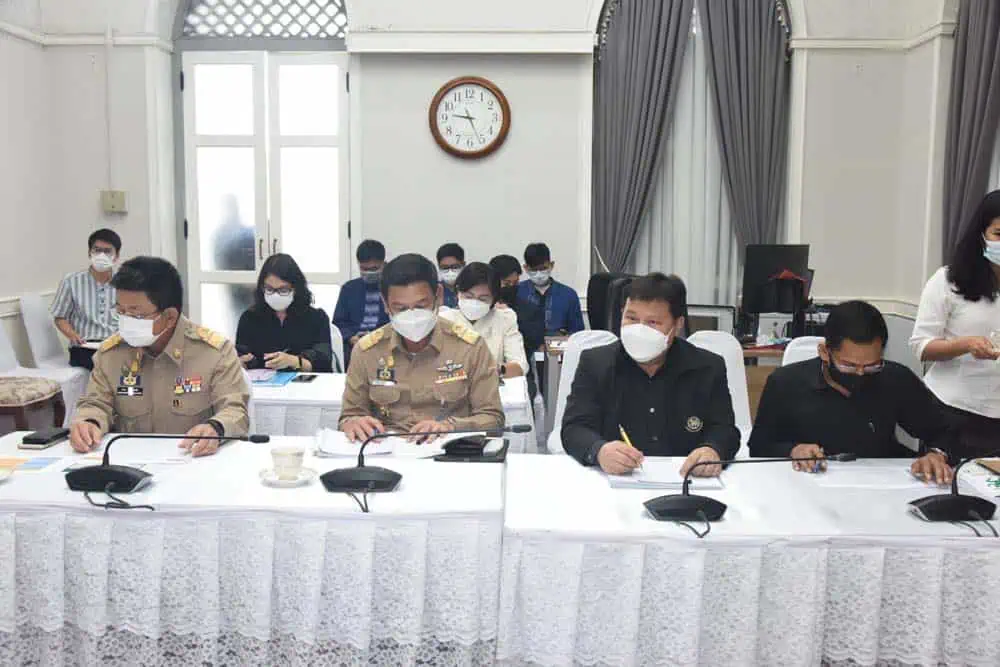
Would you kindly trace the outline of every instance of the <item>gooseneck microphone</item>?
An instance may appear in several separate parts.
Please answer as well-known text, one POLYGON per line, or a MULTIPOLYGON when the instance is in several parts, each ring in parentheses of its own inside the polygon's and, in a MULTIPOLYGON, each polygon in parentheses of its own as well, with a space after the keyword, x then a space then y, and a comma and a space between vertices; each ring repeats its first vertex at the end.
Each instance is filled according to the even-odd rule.
POLYGON ((394 491, 403 477, 400 473, 380 466, 369 466, 365 464, 364 453, 366 447, 371 442, 389 437, 416 437, 466 435, 483 435, 487 438, 495 438, 502 437, 504 433, 522 433, 531 431, 530 425, 516 425, 499 429, 486 430, 480 429, 456 430, 444 432, 399 433, 389 432, 375 433, 363 442, 358 454, 357 466, 352 468, 341 468, 328 471, 319 477, 328 492, 341 493, 369 492, 371 493, 394 491))
MULTIPOLYGON (((186 435, 128 433, 115 435, 107 442, 101 464, 83 467, 67 472, 65 476, 69 488, 74 491, 128 493, 140 490, 152 481, 152 474, 135 467, 111 464, 109 455, 112 444, 123 439, 160 439, 181 440, 188 439, 186 435)), ((199 436, 194 440, 205 440, 224 441, 233 440, 257 443, 268 443, 271 436, 259 434, 241 436, 228 435, 218 436, 199 436)))
POLYGON ((698 467, 713 465, 728 465, 754 463, 809 462, 848 462, 856 460, 857 456, 851 452, 823 457, 798 457, 752 458, 711 461, 702 461, 691 466, 684 478, 681 494, 664 495, 645 501, 644 506, 657 521, 687 522, 700 520, 708 522, 720 520, 727 510, 727 505, 713 498, 689 494, 691 473, 698 467))
POLYGON ((960 469, 971 461, 981 458, 988 458, 1000 455, 1000 449, 983 455, 964 459, 954 468, 950 492, 926 496, 909 502, 912 512, 920 518, 932 522, 988 521, 993 518, 996 508, 994 503, 982 497, 960 494, 958 490, 958 480, 960 469))

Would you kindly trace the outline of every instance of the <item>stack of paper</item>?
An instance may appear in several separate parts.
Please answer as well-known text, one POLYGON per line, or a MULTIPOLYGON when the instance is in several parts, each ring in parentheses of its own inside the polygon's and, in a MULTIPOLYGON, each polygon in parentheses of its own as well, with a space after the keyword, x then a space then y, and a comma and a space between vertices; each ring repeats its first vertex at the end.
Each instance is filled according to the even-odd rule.
MULTIPOLYGON (((365 447, 365 456, 390 454, 398 457, 427 458, 443 453, 443 446, 449 442, 470 436, 467 434, 447 434, 429 444, 418 444, 407 440, 404 434, 398 434, 372 441, 365 447)), ((335 456, 356 457, 361 447, 361 442, 352 442, 343 432, 330 429, 321 429, 316 436, 317 451, 323 456, 335 456)), ((503 443, 502 439, 494 439, 488 442, 484 452, 491 453, 499 450, 503 443)))
MULTIPOLYGON (((607 475, 610 486, 617 489, 669 489, 682 490, 684 477, 680 473, 684 458, 651 458, 647 457, 640 468, 627 475, 607 475)), ((691 477, 689 488, 693 490, 707 490, 724 488, 720 477, 691 477)))
POLYGON ((276 371, 272 369, 253 369, 248 371, 248 375, 252 383, 258 383, 267 382, 273 379, 276 373, 276 371))

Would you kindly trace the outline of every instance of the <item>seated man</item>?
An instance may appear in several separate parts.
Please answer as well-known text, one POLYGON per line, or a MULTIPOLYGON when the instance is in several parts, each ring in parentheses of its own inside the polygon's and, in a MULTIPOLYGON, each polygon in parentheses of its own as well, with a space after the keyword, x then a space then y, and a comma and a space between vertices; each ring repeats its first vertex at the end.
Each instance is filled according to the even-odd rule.
POLYGON ((530 280, 518 284, 518 300, 537 306, 544 314, 544 330, 546 336, 571 334, 585 329, 579 297, 574 289, 553 279, 551 275, 554 265, 549 248, 543 243, 534 243, 527 246, 524 255, 525 262, 524 266, 530 280))
POLYGON ((359 441, 386 430, 414 433, 497 429, 504 425, 504 416, 499 394, 499 379, 490 350, 480 335, 461 324, 438 319, 443 294, 434 265, 427 259, 417 254, 403 254, 385 265, 381 279, 381 290, 392 324, 376 330, 359 341, 347 374, 340 427, 352 440, 359 441))
MULTIPOLYGON (((951 447, 952 432, 941 404, 912 371, 900 364, 883 360, 883 351, 888 338, 886 322, 876 307, 861 301, 850 301, 838 305, 830 311, 825 327, 825 342, 819 345, 819 358, 797 363, 778 369, 769 377, 762 395, 749 445, 751 457, 821 457, 827 454, 852 453, 862 457, 881 458, 918 457, 911 467, 913 473, 927 481, 950 484, 952 473, 946 453, 924 447, 919 454, 901 444, 896 437, 896 426, 927 443, 951 447)), ((792 462, 796 470, 815 472, 825 469, 824 463, 792 462)))
MULTIPOLYGON (((565 450, 585 465, 599 465, 606 473, 623 474, 640 466, 644 456, 686 456, 681 472, 685 474, 697 463, 731 459, 741 446, 728 388, 724 360, 675 336, 683 329, 687 306, 685 285, 680 278, 655 272, 633 281, 623 312, 621 342, 583 351, 572 385, 560 433, 565 450)), ((693 469, 692 476, 717 476, 721 471, 721 465, 703 465, 693 469)))
POLYGON ((92 370, 94 350, 83 346, 89 341, 102 341, 114 334, 117 329, 117 315, 115 311, 115 291, 111 284, 114 266, 118 259, 122 243, 118 234, 111 229, 99 229, 88 237, 89 269, 70 274, 61 281, 50 308, 56 327, 69 341, 69 365, 92 370))
POLYGON ((436 256, 438 264, 439 278, 443 286, 443 305, 450 308, 458 308, 458 299, 455 284, 458 276, 465 265, 465 251, 459 244, 449 242, 441 246, 438 250, 436 256))
POLYGON ((76 451, 86 452, 99 445, 104 434, 109 432, 130 433, 187 434, 181 446, 196 456, 211 454, 217 450, 220 441, 200 439, 201 436, 246 435, 249 426, 248 410, 249 390, 233 344, 219 334, 194 324, 182 315, 183 289, 180 275, 170 263, 160 258, 136 257, 124 263, 111 282, 117 291, 118 333, 106 340, 94 356, 94 366, 86 393, 79 401, 70 434, 71 445, 76 451))
POLYGON ((344 354, 345 366, 349 366, 351 351, 361 337, 388 323, 379 287, 381 272, 385 263, 386 249, 381 242, 369 239, 359 244, 356 254, 361 276, 351 280, 344 284, 339 294, 333 317, 333 324, 340 330, 344 343, 344 354))

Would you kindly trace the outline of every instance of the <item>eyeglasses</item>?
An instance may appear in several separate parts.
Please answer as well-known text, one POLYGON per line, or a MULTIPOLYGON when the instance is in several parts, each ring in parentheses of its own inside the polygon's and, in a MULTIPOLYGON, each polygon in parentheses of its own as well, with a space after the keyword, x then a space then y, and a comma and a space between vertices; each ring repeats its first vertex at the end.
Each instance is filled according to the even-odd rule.
POLYGON ((863 365, 842 363, 833 358, 833 365, 839 372, 847 374, 855 374, 872 375, 880 373, 885 368, 885 362, 881 361, 875 364, 863 365))
POLYGON ((131 317, 135 319, 146 320, 156 320, 162 313, 162 311, 157 311, 150 314, 145 314, 132 312, 128 312, 119 305, 116 305, 115 309, 118 315, 121 316, 131 317))
POLYGON ((279 295, 284 297, 292 294, 294 290, 289 287, 276 289, 268 287, 263 287, 263 293, 268 296, 279 295))

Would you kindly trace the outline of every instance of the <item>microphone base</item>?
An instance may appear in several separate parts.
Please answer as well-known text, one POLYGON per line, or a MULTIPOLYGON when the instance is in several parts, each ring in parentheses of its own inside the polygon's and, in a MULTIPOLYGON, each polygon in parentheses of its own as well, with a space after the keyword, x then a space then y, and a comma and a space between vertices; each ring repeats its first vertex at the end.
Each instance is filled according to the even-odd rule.
POLYGON ((726 511, 728 505, 709 497, 694 495, 673 494, 660 496, 647 501, 643 504, 656 521, 719 521, 726 511))
POLYGON ((391 492, 395 490, 402 478, 401 474, 392 470, 376 466, 358 466, 358 467, 335 469, 321 475, 320 479, 327 491, 335 493, 364 492, 391 492))
POLYGON ((131 493, 140 490, 149 484, 152 480, 151 474, 135 467, 118 465, 93 465, 69 471, 65 476, 69 488, 74 491, 93 492, 131 493))
POLYGON ((989 521, 993 518, 996 508, 995 504, 981 497, 958 494, 938 494, 918 499, 910 502, 913 513, 922 519, 932 522, 949 522, 954 521, 985 520, 989 521))

